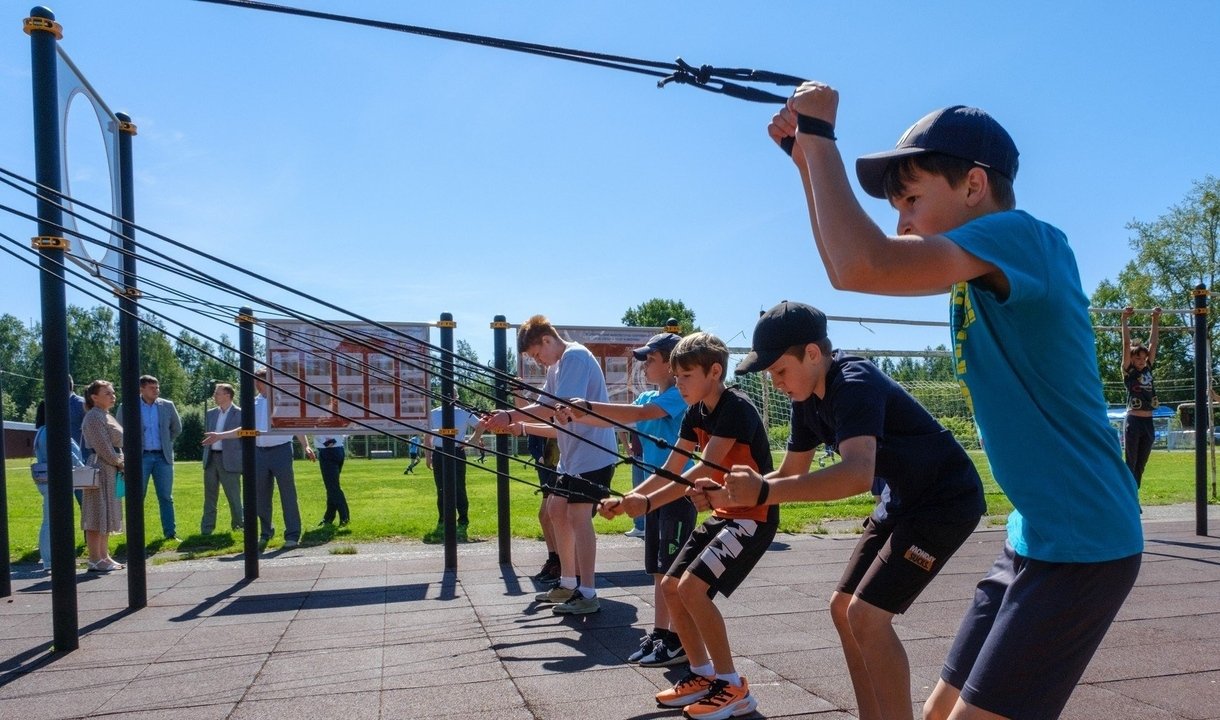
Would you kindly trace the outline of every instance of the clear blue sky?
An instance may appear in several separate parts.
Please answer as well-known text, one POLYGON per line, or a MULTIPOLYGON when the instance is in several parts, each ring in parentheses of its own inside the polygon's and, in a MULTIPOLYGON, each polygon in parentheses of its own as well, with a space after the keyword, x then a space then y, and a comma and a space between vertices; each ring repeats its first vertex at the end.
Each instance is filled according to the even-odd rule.
MULTIPOLYGON (((112 109, 129 113, 134 121, 137 222, 381 321, 433 321, 444 311, 455 313, 458 331, 487 360, 493 314, 518 322, 538 311, 565 325, 617 324, 625 309, 657 296, 684 300, 703 328, 744 346, 758 312, 785 298, 815 303, 831 315, 944 320, 947 299, 873 297, 831 290, 812 244, 796 171, 764 134, 773 108, 676 86, 659 90, 643 76, 391 32, 182 0, 62 0, 49 5, 65 28, 64 47, 112 109)), ((1130 261, 1128 221, 1154 219, 1185 196, 1194 180, 1220 173, 1220 80, 1216 40, 1220 3, 1054 2, 999 3, 787 2, 758 6, 635 2, 407 3, 388 0, 293 0, 302 7, 651 59, 765 69, 829 81, 841 91, 838 140, 846 159, 889 147, 910 123, 935 107, 962 102, 986 108, 1010 130, 1022 152, 1017 204, 1065 230, 1076 249, 1086 293, 1130 261)), ((30 5, 8 2, 0 19, 1 167, 33 177, 29 40, 20 27, 30 5)), ((99 134, 82 116, 69 121, 72 191, 89 201, 108 205, 99 134)), ((832 323, 830 334, 838 347, 916 349, 948 342, 946 330, 832 323)), ((39 318, 36 273, 0 256, 0 310, 27 320, 39 318)), ((36 233, 32 224, 2 215, 0 230, 24 241, 36 233)), ((866 198, 865 208, 889 230, 895 218, 885 202, 866 198)), ((32 210, 33 204, 4 189, 0 202, 32 210)), ((216 336, 223 329, 204 323, 198 331, 216 336)), ((69 290, 69 302, 92 303, 69 290)))

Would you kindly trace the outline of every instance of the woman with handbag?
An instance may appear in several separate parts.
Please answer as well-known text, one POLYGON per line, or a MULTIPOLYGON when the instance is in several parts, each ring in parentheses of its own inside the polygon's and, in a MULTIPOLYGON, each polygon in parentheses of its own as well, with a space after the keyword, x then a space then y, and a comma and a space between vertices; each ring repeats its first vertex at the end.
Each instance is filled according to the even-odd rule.
POLYGON ((116 403, 116 395, 112 383, 104 380, 96 380, 88 386, 85 395, 86 412, 82 426, 83 442, 91 452, 91 463, 98 468, 96 486, 85 489, 82 502, 81 525, 84 532, 89 556, 88 571, 93 572, 107 572, 122 569, 123 565, 111 558, 109 553, 108 534, 122 532, 122 506, 116 493, 116 473, 123 471, 124 459, 122 452, 123 428, 109 412, 116 403))
MULTIPOLYGON (((33 442, 35 462, 31 467, 31 475, 43 499, 42 514, 38 545, 42 571, 51 571, 50 534, 50 521, 47 460, 47 446, 45 420, 45 401, 39 401, 36 409, 35 420, 36 433, 33 442)), ((70 444, 74 468, 84 466, 79 447, 74 439, 70 439, 70 444)))

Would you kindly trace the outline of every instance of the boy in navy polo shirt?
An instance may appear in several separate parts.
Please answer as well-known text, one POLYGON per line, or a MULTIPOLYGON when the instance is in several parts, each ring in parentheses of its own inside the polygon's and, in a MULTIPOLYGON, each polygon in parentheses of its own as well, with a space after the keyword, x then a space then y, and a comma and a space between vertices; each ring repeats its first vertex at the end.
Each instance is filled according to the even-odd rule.
POLYGON ((909 394, 867 360, 832 351, 824 314, 809 305, 784 301, 763 315, 755 327, 751 352, 736 369, 738 374, 768 370, 777 389, 792 398, 791 432, 786 453, 779 469, 766 477, 746 467, 736 467, 725 482, 731 502, 743 504, 834 500, 869 492, 877 475, 886 478, 886 502, 876 504, 829 604, 851 676, 861 718, 893 720, 913 717, 908 658, 892 625, 895 614, 904 613, 976 527, 985 507, 982 485, 974 465, 960 444, 909 394), (841 457, 841 462, 810 472, 817 446, 832 443, 841 457))
POLYGON ((892 295, 950 293, 950 322, 959 382, 975 416, 994 477, 1014 506, 1008 522, 1008 545, 981 583, 924 711, 926 718, 1052 718, 1060 713, 1137 578, 1143 546, 1136 486, 1108 422, 1097 363, 1095 339, 1073 252, 1061 231, 1017 209, 1013 183, 1019 165, 1016 144, 999 123, 980 109, 954 105, 928 114, 907 130, 893 150, 858 158, 855 171, 867 194, 887 200, 898 212, 896 235, 883 233, 856 201, 833 137, 839 93, 824 83, 809 82, 799 88, 767 130, 778 144, 795 135, 791 155, 802 176, 815 243, 832 284, 838 289, 892 295))

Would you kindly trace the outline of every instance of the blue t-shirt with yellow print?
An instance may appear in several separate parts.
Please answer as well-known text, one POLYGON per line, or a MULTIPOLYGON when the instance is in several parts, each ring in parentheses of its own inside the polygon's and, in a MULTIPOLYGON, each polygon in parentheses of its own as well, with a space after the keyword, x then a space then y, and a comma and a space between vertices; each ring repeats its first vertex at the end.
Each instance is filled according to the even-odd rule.
POLYGON ((951 292, 950 316, 957 375, 967 401, 971 404, 993 475, 1015 507, 1008 521, 1009 541, 1019 555, 1049 562, 1102 562, 1142 553, 1143 540, 1136 485, 1121 456, 1115 435, 1108 422, 1096 357, 1095 338, 1074 255, 1063 232, 1019 210, 986 215, 944 234, 962 249, 998 267, 1009 280, 1010 295, 1002 301, 989 290, 970 283, 958 283, 951 292))

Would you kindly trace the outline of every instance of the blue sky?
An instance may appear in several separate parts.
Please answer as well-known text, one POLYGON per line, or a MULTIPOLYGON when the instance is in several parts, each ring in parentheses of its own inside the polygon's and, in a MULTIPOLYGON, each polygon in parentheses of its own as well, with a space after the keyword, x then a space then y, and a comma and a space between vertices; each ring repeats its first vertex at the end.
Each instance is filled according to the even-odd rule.
MULTIPOLYGON (((833 316, 944 320, 947 298, 885 298, 832 290, 812 245, 796 171, 764 134, 774 108, 675 86, 659 90, 643 76, 397 33, 181 0, 62 0, 49 5, 65 28, 64 47, 112 109, 129 113, 138 127, 134 148, 138 223, 370 317, 387 321, 432 321, 447 310, 484 360, 491 354, 489 320, 498 313, 516 323, 539 311, 563 325, 617 324, 626 309, 655 296, 680 299, 696 311, 698 324, 737 345, 747 345, 756 313, 785 298, 811 302, 833 316)), ((845 159, 890 147, 908 124, 938 106, 961 103, 984 107, 1011 131, 1021 152, 1018 205, 1066 230, 1076 250, 1086 293, 1130 261, 1128 221, 1154 219, 1186 195, 1193 181, 1220 172, 1220 77, 1216 73, 1220 2, 847 3, 781 2, 758 6, 635 2, 407 3, 385 0, 293 0, 301 7, 657 60, 772 70, 827 81, 842 92, 837 133, 845 159)), ((7 3, 0 28, 0 95, 6 108, 0 166, 33 177, 29 39, 20 30, 29 5, 7 3)), ((89 202, 109 204, 100 135, 80 114, 68 120, 71 190, 89 202)), ((829 329, 838 347, 912 349, 948 342, 945 329, 838 323, 829 329)), ((0 310, 27 320, 39 318, 36 271, 0 255, 0 310)), ((0 231, 24 241, 36 233, 30 223, 2 215, 0 231)), ((885 202, 866 198, 864 207, 887 230, 895 219, 885 202)), ((0 202, 29 210, 34 204, 4 190, 0 202)), ((209 335, 233 330, 190 319, 209 335)), ((69 302, 93 304, 69 290, 69 302)))

